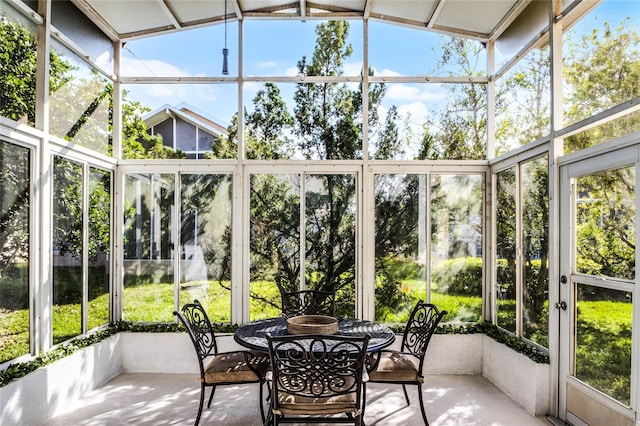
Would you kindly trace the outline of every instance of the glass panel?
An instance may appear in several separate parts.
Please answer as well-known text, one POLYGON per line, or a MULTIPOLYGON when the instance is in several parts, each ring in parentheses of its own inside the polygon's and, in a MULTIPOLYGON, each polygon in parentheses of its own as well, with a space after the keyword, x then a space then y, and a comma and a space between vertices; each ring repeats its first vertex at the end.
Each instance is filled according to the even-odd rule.
MULTIPOLYGON (((33 126, 35 125, 36 67, 36 26, 23 16, 12 8, 8 3, 3 1, 0 16, 0 38, 5 49, 0 57, 0 115, 9 119, 33 126)), ((51 84, 59 83, 62 64, 57 61, 51 60, 52 71, 51 84)))
POLYGON ((300 174, 253 174, 250 180, 250 319, 254 320, 279 316, 281 312, 281 292, 294 291, 300 288, 300 174))
MULTIPOLYGON (((207 76, 222 76, 222 50, 225 46, 225 25, 211 25, 197 28, 149 37, 130 40, 122 51, 121 68, 121 75, 129 77, 184 77, 207 76)), ((238 25, 235 20, 227 22, 226 35, 229 52, 228 61, 229 76, 237 76, 238 52, 238 25)), ((207 7, 206 3, 194 3, 192 7, 207 7)), ((194 85, 196 90, 201 85, 194 85)))
MULTIPOLYGON (((113 88, 111 82, 89 66, 77 56, 59 43, 53 43, 52 55, 65 64, 64 73, 64 79, 57 84, 50 87, 49 109, 50 117, 50 130, 53 135, 105 154, 110 154, 111 111, 113 88)), ((52 80, 56 78, 55 69, 51 69, 50 76, 52 80)))
POLYGON ((299 74, 299 62, 305 60, 310 63, 314 60, 313 55, 319 48, 321 52, 329 50, 326 44, 330 39, 332 43, 344 42, 341 46, 344 52, 341 67, 341 73, 348 76, 360 76, 362 71, 362 38, 363 30, 361 21, 323 21, 313 20, 302 22, 295 20, 246 20, 243 28, 244 32, 243 37, 244 42, 243 73, 248 76, 295 76, 299 74), (286 49, 277 49, 273 47, 286 41, 286 49), (310 51, 315 46, 316 51, 310 51))
POLYGON ((584 284, 578 283, 577 288, 575 367, 575 376, 579 379, 626 405, 630 405, 632 329, 632 304, 631 293, 617 290, 601 288, 584 284))
POLYGON ((197 150, 196 137, 196 126, 181 119, 176 119, 176 137, 177 141, 176 145, 177 149, 188 153, 197 150))
POLYGON ((305 288, 335 292, 336 308, 336 316, 355 317, 355 288, 356 196, 355 175, 307 175, 305 182, 305 254, 305 288))
POLYGON ((29 255, 30 241, 29 219, 30 211, 30 150, 4 141, 0 141, 0 215, 3 219, 0 225, 0 364, 30 352, 30 337, 29 302, 30 298, 29 279, 30 259, 29 255))
POLYGON ((632 280, 635 278, 635 220, 636 216, 635 201, 635 167, 626 168, 603 172, 576 179, 577 196, 576 215, 576 257, 577 271, 588 274, 613 277, 632 280))
POLYGON ((158 124, 153 127, 153 135, 161 135, 163 145, 170 148, 175 149, 174 138, 174 118, 168 118, 168 119, 158 124))
POLYGON ((431 280, 431 302, 448 311, 447 321, 480 321, 482 312, 483 265, 482 256, 483 202, 482 175, 432 175, 430 180, 431 200, 431 245, 430 262, 432 267, 431 280))
POLYGON ((387 174, 389 175, 375 175, 375 321, 390 323, 406 323, 412 308, 418 300, 428 300, 426 274, 427 254, 426 241, 427 237, 426 226, 426 187, 427 175, 387 174))
POLYGON ((174 306, 174 238, 171 225, 175 213, 174 198, 174 174, 131 174, 125 176, 124 252, 124 281, 123 314, 125 321, 159 321, 172 322, 174 306))
POLYGON ((180 306, 195 299, 203 303, 212 321, 219 322, 230 322, 231 314, 231 269, 232 175, 192 174, 182 174, 181 179, 181 205, 180 306))
POLYGON ((485 159, 487 137, 486 122, 486 84, 391 83, 373 84, 369 91, 374 103, 369 109, 373 112, 369 122, 369 154, 372 159, 412 160, 417 159, 485 159))
POLYGON ((521 168, 522 202, 522 242, 524 258, 523 271, 523 323, 522 336, 544 347, 548 347, 548 305, 549 243, 548 225, 549 221, 548 170, 548 157, 542 157, 523 164, 521 168))
POLYGON ((54 167, 53 178, 53 219, 53 307, 52 314, 53 344, 57 344, 82 333, 82 245, 83 225, 82 192, 83 171, 82 165, 58 156, 53 156, 54 167))
MULTIPOLYGON (((187 154, 174 152, 173 119, 175 118, 197 124, 197 130, 205 132, 213 136, 206 145, 195 147, 196 136, 192 134, 186 148, 190 148, 189 158, 211 158, 226 159, 237 158, 237 147, 235 137, 237 130, 238 84, 164 84, 153 84, 124 85, 123 99, 124 107, 123 132, 123 155, 124 159, 145 158, 186 158, 187 154), (156 137, 150 137, 152 127, 155 134, 162 134, 162 142, 156 137), (162 145, 173 149, 161 149, 162 145)), ((181 148, 182 139, 178 133, 177 147, 181 148)))
POLYGON ((89 173, 89 230, 88 241, 89 245, 88 286, 88 330, 109 322, 110 290, 110 266, 111 198, 111 176, 110 172, 91 167, 89 173))
POLYGON ((516 332, 516 197, 516 167, 511 168, 500 172, 496 176, 497 201, 496 210, 496 228, 497 232, 496 251, 496 282, 497 325, 511 332, 516 332))
POLYGON ((640 95, 638 60, 638 53, 640 49, 640 3, 633 1, 609 1, 602 2, 568 30, 563 36, 564 82, 563 86, 564 122, 566 126, 596 114, 640 95))
POLYGON ((549 48, 532 50, 512 68, 497 82, 496 133, 496 155, 501 155, 512 150, 549 134, 550 128, 550 63, 549 48))
POLYGON ((628 135, 632 133, 640 131, 640 111, 635 111, 594 127, 592 127, 572 135, 564 140, 563 150, 565 154, 571 153, 595 145, 628 135))
MULTIPOLYGON (((369 30, 369 56, 370 66, 374 68, 374 75, 379 76, 424 76, 428 75, 435 76, 467 75, 469 66, 475 75, 486 75, 486 49, 480 47, 481 43, 475 42, 477 53, 469 63, 461 63, 453 60, 441 64, 437 63, 443 56, 446 49, 451 47, 457 39, 443 36, 433 32, 428 32, 421 29, 389 24, 371 19, 368 26, 369 30)), ((402 8, 415 8, 416 16, 428 16, 430 4, 426 2, 404 2, 402 8)), ((449 57, 454 58, 455 54, 449 57)))

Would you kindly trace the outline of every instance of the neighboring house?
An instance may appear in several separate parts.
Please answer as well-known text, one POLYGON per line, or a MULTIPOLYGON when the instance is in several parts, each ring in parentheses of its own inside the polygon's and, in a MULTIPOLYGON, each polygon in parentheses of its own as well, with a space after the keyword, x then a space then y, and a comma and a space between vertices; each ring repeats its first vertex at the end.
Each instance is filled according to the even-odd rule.
POLYGON ((164 145, 182 151, 191 159, 203 159, 205 152, 210 151, 216 139, 221 135, 227 136, 227 126, 208 117, 193 107, 184 102, 176 106, 164 105, 142 118, 147 123, 148 131, 151 135, 162 135, 164 145))

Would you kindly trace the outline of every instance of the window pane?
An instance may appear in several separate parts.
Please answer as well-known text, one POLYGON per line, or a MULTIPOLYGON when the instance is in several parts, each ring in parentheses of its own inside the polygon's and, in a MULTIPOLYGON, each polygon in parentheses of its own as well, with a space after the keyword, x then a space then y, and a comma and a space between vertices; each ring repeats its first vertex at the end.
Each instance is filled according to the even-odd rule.
POLYGON ((576 218, 577 226, 576 232, 577 270, 585 274, 607 276, 633 280, 635 276, 635 201, 635 166, 581 177, 576 180, 577 194, 576 218))
POLYGON ((4 218, 0 231, 0 364, 4 362, 29 353, 30 331, 29 312, 29 278, 30 260, 29 256, 30 234, 29 224, 30 204, 30 150, 4 141, 0 141, 0 217, 4 218))
POLYGON ((89 243, 88 288, 88 330, 109 322, 110 289, 110 267, 111 197, 111 176, 110 172, 93 168, 90 168, 89 177, 89 232, 88 239, 89 243))
POLYGON ((515 167, 497 173, 497 185, 496 225, 497 233, 496 256, 496 276, 497 280, 496 293, 497 315, 497 325, 511 332, 516 332, 516 182, 515 167))
POLYGON ((426 206, 426 189, 427 175, 388 174, 375 176, 375 315, 376 321, 391 323, 406 323, 413 307, 419 300, 428 300, 426 274, 427 256, 426 206))
MULTIPOLYGON (((369 56, 370 66, 375 67, 374 76, 393 76, 454 76, 467 75, 469 66, 475 75, 486 75, 486 49, 480 47, 480 42, 475 42, 478 52, 468 63, 458 63, 453 60, 438 66, 438 62, 444 54, 443 45, 448 42, 452 43, 456 39, 431 32, 425 31, 416 27, 410 27, 390 24, 370 19, 368 27, 369 31, 369 56)), ((409 1, 403 3, 402 7, 406 10, 410 7, 414 9, 415 16, 428 16, 430 6, 428 2, 409 1)))
POLYGON ((296 291, 300 286, 300 174, 253 174, 250 179, 250 320, 254 320, 278 316, 281 314, 281 292, 296 291))
POLYGON ((549 266, 548 251, 549 244, 548 237, 548 224, 549 220, 548 201, 548 160, 546 156, 528 162, 522 165, 522 194, 521 201, 523 206, 522 213, 522 243, 524 256, 523 275, 524 288, 523 293, 523 326, 522 333, 525 338, 529 339, 542 346, 548 347, 548 270, 549 266))
MULTIPOLYGON (((2 43, 7 49, 0 58, 0 115, 9 119, 33 126, 35 125, 36 65, 36 25, 12 8, 8 2, 3 2, 0 18, 0 34, 2 34, 2 43)), ((59 81, 60 64, 52 60, 51 66, 53 75, 58 77, 51 77, 51 84, 55 85, 56 81, 59 81)))
POLYGON ((483 195, 481 175, 431 175, 430 185, 431 195, 431 262, 432 269, 431 302, 448 311, 447 320, 462 321, 480 321, 482 312, 483 265, 482 260, 483 195))
POLYGON ((354 317, 355 313, 355 290, 356 192, 355 175, 307 175, 305 182, 305 243, 305 287, 311 289, 316 289, 334 292, 336 301, 336 315, 354 317))
POLYGON ((344 60, 342 70, 344 75, 351 76, 361 76, 363 58, 362 47, 362 22, 357 20, 341 21, 325 21, 311 20, 304 22, 283 19, 278 21, 268 20, 245 20, 243 38, 244 42, 243 73, 248 76, 295 76, 299 74, 298 64, 305 56, 307 62, 311 62, 314 54, 314 47, 318 42, 317 32, 319 27, 330 29, 333 35, 332 40, 341 39, 337 35, 345 35, 345 43, 353 50, 344 60), (286 41, 286 49, 274 49, 273 38, 286 41), (264 37, 267 32, 270 37, 264 37))
POLYGON ((123 100, 125 110, 129 112, 130 119, 123 122, 123 155, 124 159, 145 158, 187 158, 184 153, 179 154, 166 150, 162 153, 156 146, 158 137, 149 137, 151 133, 162 136, 162 144, 173 149, 180 148, 189 152, 188 158, 209 158, 226 159, 237 158, 237 141, 234 134, 237 130, 238 84, 184 84, 160 83, 158 84, 131 84, 123 85, 123 100), (183 123, 190 133, 187 140, 183 140, 179 128, 174 142, 173 122, 177 119, 185 121, 190 124, 183 123), (206 143, 196 147, 195 143, 197 135, 193 133, 196 126, 198 131, 203 131, 213 136, 206 143), (147 128, 147 132, 140 132, 141 127, 147 128), (233 135, 229 136, 229 129, 233 130, 233 135))
POLYGON ((607 0, 600 3, 568 30, 563 36, 564 81, 563 86, 564 122, 566 126, 606 110, 640 95, 640 87, 638 83, 640 72, 637 65, 640 61, 640 4, 635 1, 615 1, 607 0))
POLYGON ((577 290, 575 368, 575 376, 579 379, 608 395, 625 404, 630 405, 631 372, 632 306, 631 294, 627 292, 601 288, 583 284, 577 284, 577 290))
POLYGON ((377 93, 374 98, 380 103, 371 105, 378 116, 377 121, 370 120, 369 139, 369 154, 372 159, 385 159, 403 160, 426 159, 439 160, 485 159, 487 138, 486 119, 487 93, 485 84, 405 83, 377 83, 370 86, 370 93, 377 93))
POLYGON ((54 156, 53 191, 53 254, 53 308, 52 312, 53 344, 57 344, 82 333, 82 244, 83 222, 82 197, 82 182, 83 174, 82 165, 58 156, 54 156))
POLYGON ((179 150, 186 152, 196 151, 197 147, 196 142, 196 126, 192 124, 180 119, 176 119, 176 137, 177 141, 176 145, 179 150))
POLYGON ((174 238, 171 225, 175 211, 174 200, 174 174, 132 174, 125 176, 124 257, 124 282, 123 315, 127 321, 173 321, 174 299, 174 238))
MULTIPOLYGON (((225 41, 225 25, 210 25, 186 30, 129 40, 126 46, 122 51, 121 70, 122 76, 133 77, 184 77, 207 76, 222 76, 222 51, 225 41)), ((234 20, 227 23, 227 47, 229 51, 228 63, 230 76, 236 76, 238 72, 237 66, 238 56, 237 48, 238 44, 238 23, 234 20)), ((191 7, 198 8, 208 7, 210 3, 198 2, 191 7)), ((218 7, 216 4, 210 7, 218 7)))
POLYGON ((521 60, 514 65, 497 83, 497 97, 496 120, 497 124, 496 137, 496 154, 500 155, 540 138, 550 133, 550 110, 549 106, 550 94, 550 63, 549 48, 532 50, 521 60))
POLYGON ((50 128, 53 135, 105 154, 110 154, 111 114, 110 110, 112 102, 113 86, 108 80, 70 51, 58 43, 54 43, 53 55, 66 67, 59 77, 55 75, 56 70, 52 69, 50 73, 50 79, 60 78, 59 84, 50 86, 49 110, 50 116, 50 128))
POLYGON ((231 314, 231 232, 232 213, 231 204, 232 175, 192 174, 182 174, 181 179, 181 210, 180 305, 198 299, 205 307, 211 320, 217 322, 230 322, 231 314))

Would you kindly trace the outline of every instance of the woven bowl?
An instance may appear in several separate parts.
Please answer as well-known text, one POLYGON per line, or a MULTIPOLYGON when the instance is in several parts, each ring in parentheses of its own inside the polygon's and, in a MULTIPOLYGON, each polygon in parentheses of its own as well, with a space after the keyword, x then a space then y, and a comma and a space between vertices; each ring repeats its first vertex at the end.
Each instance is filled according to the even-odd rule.
POLYGON ((338 320, 333 317, 322 315, 302 315, 287 319, 287 329, 290 334, 315 334, 328 335, 335 334, 338 330, 338 320))

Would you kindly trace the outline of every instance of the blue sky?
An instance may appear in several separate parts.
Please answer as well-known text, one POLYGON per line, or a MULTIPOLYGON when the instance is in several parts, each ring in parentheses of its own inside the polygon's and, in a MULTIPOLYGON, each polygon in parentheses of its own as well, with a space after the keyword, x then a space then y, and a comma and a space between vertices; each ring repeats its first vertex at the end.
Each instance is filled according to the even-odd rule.
MULTIPOLYGON (((123 76, 221 76, 222 50, 224 46, 224 28, 222 24, 209 27, 131 41, 123 52, 123 76)), ((321 21, 311 20, 304 21, 292 20, 274 22, 269 20, 247 20, 244 24, 244 74, 248 76, 293 76, 297 74, 296 63, 303 56, 311 57, 315 44, 315 27, 321 21)), ((432 74, 440 57, 442 36, 435 33, 370 20, 369 27, 369 64, 375 68, 376 75, 423 75, 432 74)), ((175 105, 185 102, 223 123, 227 124, 237 105, 237 84, 208 84, 182 85, 140 85, 124 87, 130 91, 129 98, 138 100, 153 109, 166 104, 175 105)), ((389 84, 381 114, 385 114, 390 105, 396 104, 405 118, 410 113, 410 121, 418 127, 430 115, 433 108, 446 100, 447 92, 438 84, 403 84, 389 84)), ((607 0, 572 30, 578 33, 596 28, 605 20, 616 24, 629 15, 635 28, 640 31, 640 0, 607 0)), ((362 65, 362 22, 350 21, 349 40, 354 49, 353 55, 344 65, 345 75, 359 75, 362 65)), ((237 23, 229 21, 227 33, 227 46, 229 50, 230 76, 237 75, 237 23)), ((261 84, 245 83, 245 107, 250 109, 252 99, 261 84)), ((295 84, 279 84, 289 108, 293 108, 292 96, 295 84)), ((486 60, 482 57, 478 66, 484 67, 486 60)))

